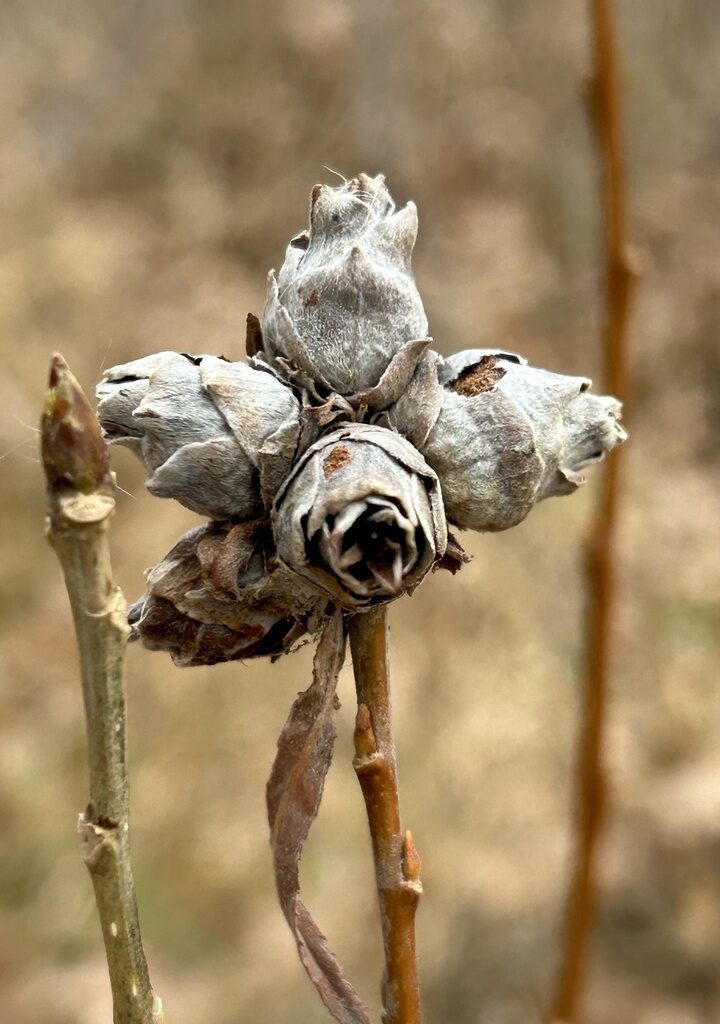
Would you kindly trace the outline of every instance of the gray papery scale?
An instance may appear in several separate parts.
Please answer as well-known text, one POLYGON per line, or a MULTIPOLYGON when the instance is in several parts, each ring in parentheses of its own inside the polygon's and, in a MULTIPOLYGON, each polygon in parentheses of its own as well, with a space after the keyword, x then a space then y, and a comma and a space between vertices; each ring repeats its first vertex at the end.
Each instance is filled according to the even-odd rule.
MULTIPOLYGON (((310 209, 310 230, 293 238, 277 280, 273 271, 269 274, 267 300, 261 323, 267 357, 306 387, 351 396, 374 388, 404 345, 427 338, 427 320, 411 269, 411 256, 417 232, 417 210, 412 202, 398 212, 382 178, 362 175, 338 189, 317 185, 313 190, 310 209)), ((422 356, 422 348, 413 352, 414 364, 422 356)), ((403 388, 398 388, 392 400, 399 396, 403 388)))
POLYGON ((108 441, 130 447, 142 460, 150 472, 146 487, 156 496, 174 498, 191 510, 214 519, 238 518, 251 519, 262 512, 264 503, 268 506, 295 458, 300 431, 300 406, 292 390, 273 376, 242 362, 232 362, 213 356, 192 357, 174 352, 163 352, 107 370, 97 390, 99 418, 108 441))
POLYGON ((586 467, 601 461, 608 452, 626 440, 628 434, 620 422, 622 406, 618 400, 609 396, 597 396, 584 391, 565 411, 563 417, 563 446, 558 462, 558 471, 553 479, 546 481, 541 485, 539 497, 571 493, 585 481, 581 471, 586 467))
POLYGON ((440 415, 421 450, 441 479, 448 518, 461 527, 482 530, 501 530, 519 524, 537 501, 550 496, 570 493, 584 481, 579 470, 623 441, 627 435, 619 422, 621 406, 615 399, 588 394, 589 379, 565 376, 530 367, 520 357, 499 350, 473 349, 448 357, 438 376, 444 387, 440 415))

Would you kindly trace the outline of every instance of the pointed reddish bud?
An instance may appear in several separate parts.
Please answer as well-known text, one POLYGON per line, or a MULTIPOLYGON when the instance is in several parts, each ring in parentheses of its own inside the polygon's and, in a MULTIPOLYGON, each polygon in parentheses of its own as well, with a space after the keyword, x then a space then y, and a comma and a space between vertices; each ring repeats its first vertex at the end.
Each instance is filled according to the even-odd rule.
POLYGON ((413 836, 411 830, 406 830, 403 843, 402 864, 403 874, 408 881, 415 882, 419 881, 421 866, 421 862, 415 845, 413 836))
POLYGON ((370 712, 366 704, 362 703, 358 706, 356 717, 354 737, 355 748, 357 757, 368 757, 374 755, 377 751, 377 745, 371 722, 370 712))
POLYGON ((78 382, 70 371, 63 357, 57 353, 51 359, 48 388, 41 423, 41 455, 49 490, 54 493, 73 492, 88 494, 111 487, 111 482, 107 447, 93 409, 78 382))

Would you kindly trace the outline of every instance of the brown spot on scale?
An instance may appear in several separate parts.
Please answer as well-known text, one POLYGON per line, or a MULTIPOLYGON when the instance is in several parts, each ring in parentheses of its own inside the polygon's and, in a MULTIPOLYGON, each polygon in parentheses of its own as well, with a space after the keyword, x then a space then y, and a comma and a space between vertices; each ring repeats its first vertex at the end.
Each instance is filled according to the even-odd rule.
POLYGON ((352 456, 348 448, 341 444, 334 447, 330 453, 323 461, 323 468, 325 476, 328 477, 338 470, 347 465, 352 461, 352 456))
POLYGON ((305 307, 313 307, 317 305, 319 301, 319 298, 317 290, 313 290, 305 302, 305 307))
POLYGON ((477 362, 465 368, 449 385, 449 389, 463 396, 472 397, 492 390, 498 382, 506 373, 505 369, 497 365, 497 359, 493 356, 485 356, 477 362))

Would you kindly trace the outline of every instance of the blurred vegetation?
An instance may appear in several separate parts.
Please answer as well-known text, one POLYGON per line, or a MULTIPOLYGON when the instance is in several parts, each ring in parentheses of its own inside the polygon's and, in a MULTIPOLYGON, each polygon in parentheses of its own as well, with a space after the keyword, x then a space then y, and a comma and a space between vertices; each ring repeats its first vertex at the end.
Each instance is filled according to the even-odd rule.
MULTIPOLYGON (((0 11, 0 218, 2 510, 0 693, 0 1008, 12 1024, 100 1024, 110 1017, 109 989, 90 887, 79 856, 73 822, 85 799, 84 728, 69 611, 57 565, 42 538, 43 498, 35 435, 50 352, 59 348, 88 389, 105 366, 163 347, 242 356, 245 312, 262 309, 266 270, 281 260, 286 241, 305 221, 308 189, 331 172, 384 171, 398 200, 414 198, 421 209, 416 273, 439 350, 500 342, 555 370, 598 373, 598 215, 596 166, 581 96, 589 61, 585 5, 574 0, 539 5, 528 0, 398 0, 393 5, 355 0, 161 0, 115 4, 105 0, 6 0, 0 11)), ((634 231, 645 270, 630 330, 634 385, 621 526, 621 588, 609 747, 613 811, 602 853, 602 908, 595 945, 587 1024, 698 1024, 720 1020, 720 728, 719 369, 720 287, 720 22, 714 0, 620 2, 634 231)), ((582 595, 579 556, 594 492, 592 481, 576 498, 545 504, 508 534, 466 538, 476 560, 455 579, 439 574, 393 610, 394 685, 403 806, 421 852, 426 893, 417 922, 428 1024, 524 1024, 537 1018, 555 963, 567 864, 582 595)), ((135 865, 152 976, 173 1024, 326 1020, 299 966, 273 894, 263 790, 286 709, 310 678, 310 650, 278 663, 177 671, 165 657, 132 648, 128 672, 135 865)), ((336 760, 302 873, 308 903, 374 1011, 381 965, 363 804, 351 768, 352 686, 346 669, 336 760)), ((120 451, 114 459, 122 492, 112 541, 117 575, 129 598, 142 591, 142 574, 194 518, 144 493, 141 468, 120 451)))

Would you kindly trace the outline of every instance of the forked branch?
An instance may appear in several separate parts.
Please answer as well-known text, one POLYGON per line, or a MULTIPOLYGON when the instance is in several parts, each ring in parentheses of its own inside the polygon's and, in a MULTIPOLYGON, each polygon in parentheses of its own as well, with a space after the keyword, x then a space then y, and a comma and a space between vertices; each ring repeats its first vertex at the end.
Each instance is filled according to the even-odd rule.
POLYGON ((353 616, 350 621, 350 639, 358 702, 355 735, 356 756, 354 766, 365 800, 372 844, 385 953, 385 970, 382 995, 384 1024, 421 1024, 415 942, 415 914, 422 888, 419 878, 420 864, 411 833, 401 829, 396 758, 392 732, 387 650, 387 612, 383 606, 366 613, 353 616))
POLYGON ((107 530, 114 507, 106 447, 90 404, 60 355, 53 356, 41 434, 43 464, 46 476, 49 510, 48 537, 60 560, 72 609, 79 650, 87 731, 91 799, 79 822, 84 858, 92 879, 104 939, 112 991, 114 1024, 161 1024, 162 1004, 151 988, 140 932, 130 857, 123 668, 128 631, 124 598, 112 578, 107 530))

